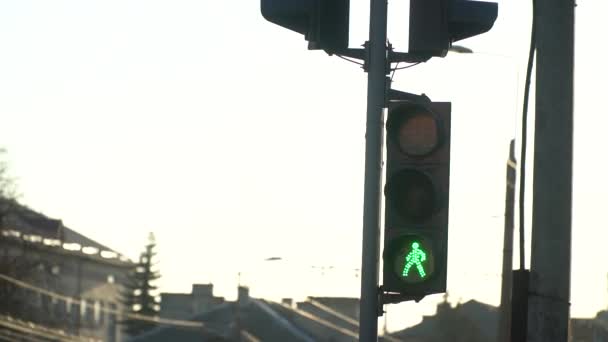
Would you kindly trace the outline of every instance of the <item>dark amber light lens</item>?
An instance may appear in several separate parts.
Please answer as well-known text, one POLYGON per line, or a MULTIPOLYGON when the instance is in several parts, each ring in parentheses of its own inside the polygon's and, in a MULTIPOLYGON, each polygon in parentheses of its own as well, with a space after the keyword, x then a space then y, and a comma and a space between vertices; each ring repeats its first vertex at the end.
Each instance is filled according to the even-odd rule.
POLYGON ((399 147, 402 152, 408 155, 417 156, 423 156, 429 154, 435 149, 439 142, 437 122, 430 112, 418 111, 404 117, 400 124, 396 133, 398 134, 397 138, 399 147))
POLYGON ((435 188, 430 178, 423 172, 409 169, 405 169, 392 176, 387 187, 389 190, 387 197, 390 203, 401 216, 412 221, 421 221, 427 219, 435 212, 436 200, 435 188))

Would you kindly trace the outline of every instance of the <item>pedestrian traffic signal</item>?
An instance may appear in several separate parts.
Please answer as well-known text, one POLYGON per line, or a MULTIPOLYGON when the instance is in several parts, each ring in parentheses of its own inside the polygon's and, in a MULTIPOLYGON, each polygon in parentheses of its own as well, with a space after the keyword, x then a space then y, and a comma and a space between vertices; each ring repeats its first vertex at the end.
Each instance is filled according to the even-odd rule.
POLYGON ((393 267, 392 271, 394 271, 396 276, 405 284, 416 284, 425 282, 429 277, 435 273, 435 256, 434 249, 430 243, 420 236, 412 235, 406 235, 399 238, 397 243, 393 243, 396 250, 392 251, 393 267))
POLYGON ((390 102, 386 130, 387 160, 385 194, 385 228, 383 262, 383 290, 410 296, 422 297, 428 294, 446 292, 447 265, 450 143, 450 121, 451 103, 433 102, 421 100, 417 102, 411 101, 390 102))
POLYGON ((350 0, 261 0, 261 11, 264 18, 273 23, 304 35, 309 44, 309 49, 323 49, 329 52, 333 52, 348 49, 349 22, 349 8, 350 0))
POLYGON ((490 30, 496 20, 498 9, 498 3, 464 0, 410 0, 409 43, 409 53, 444 57, 453 42, 481 34, 490 30))

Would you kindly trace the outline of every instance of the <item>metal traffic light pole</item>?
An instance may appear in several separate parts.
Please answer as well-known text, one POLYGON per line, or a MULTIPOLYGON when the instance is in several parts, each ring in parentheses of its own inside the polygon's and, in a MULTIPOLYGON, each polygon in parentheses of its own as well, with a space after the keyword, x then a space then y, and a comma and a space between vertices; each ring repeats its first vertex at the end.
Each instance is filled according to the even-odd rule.
MULTIPOLYGON (((383 304, 414 300, 418 301, 426 294, 445 291, 445 260, 439 279, 430 284, 433 292, 423 291, 412 293, 401 291, 383 293, 379 287, 381 186, 382 182, 383 154, 384 110, 390 99, 432 104, 427 97, 392 90, 388 93, 390 81, 387 76, 392 62, 403 62, 416 63, 425 62, 433 56, 444 56, 451 42, 483 33, 490 29, 496 17, 497 5, 479 1, 465 1, 453 8, 452 16, 448 18, 445 0, 418 0, 418 6, 410 7, 410 14, 415 20, 410 20, 410 32, 415 31, 410 37, 410 51, 412 46, 421 48, 407 53, 393 52, 387 43, 387 0, 370 0, 370 22, 369 37, 364 49, 348 49, 349 8, 350 0, 331 1, 271 0, 261 0, 261 12, 265 19, 275 24, 304 35, 309 44, 309 49, 322 49, 329 53, 365 60, 364 67, 368 74, 364 195, 359 340, 365 342, 378 341, 378 320, 383 304), (447 31, 449 24, 454 24, 454 31, 447 31), (412 41, 425 43, 421 45, 411 44, 412 41)), ((412 248, 417 249, 421 241, 412 241, 412 248)), ((446 244, 441 255, 445 257, 446 244)), ((390 285, 399 290, 404 290, 397 286, 390 285)), ((419 272, 420 277, 426 276, 419 272)))
POLYGON ((564 342, 568 341, 569 311, 570 307, 571 225, 573 137, 574 16, 575 2, 568 0, 536 0, 536 105, 534 149, 533 207, 532 230, 531 267, 529 290, 528 323, 527 342, 549 341, 564 342))
POLYGON ((378 328, 379 292, 378 288, 379 274, 380 240, 380 212, 383 138, 384 122, 383 116, 386 103, 387 69, 387 0, 371 0, 370 7, 370 21, 369 40, 366 45, 366 64, 368 68, 368 77, 365 160, 364 201, 362 247, 361 286, 360 309, 359 341, 366 342, 377 342, 378 328))

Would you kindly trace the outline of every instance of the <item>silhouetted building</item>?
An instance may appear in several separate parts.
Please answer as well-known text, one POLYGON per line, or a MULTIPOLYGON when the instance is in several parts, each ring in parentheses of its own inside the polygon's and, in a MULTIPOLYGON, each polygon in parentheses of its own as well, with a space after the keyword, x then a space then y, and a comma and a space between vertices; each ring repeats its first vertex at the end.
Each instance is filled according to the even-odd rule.
POLYGON ((192 291, 190 294, 174 293, 161 293, 161 301, 160 318, 178 319, 183 320, 191 318, 192 316, 206 312, 225 302, 224 297, 215 297, 213 294, 213 284, 194 284, 192 287, 192 291))
POLYGON ((357 340, 359 312, 359 298, 334 297, 309 297, 304 301, 296 303, 297 310, 289 310, 288 307, 278 309, 282 314, 290 317, 296 325, 311 335, 317 341, 353 341, 357 340))
MULTIPOLYGON (((187 342, 216 341, 223 341, 314 342, 337 342, 346 341, 351 342, 358 341, 358 322, 359 300, 355 298, 309 297, 305 300, 294 304, 293 299, 285 298, 280 303, 249 297, 249 288, 240 286, 238 290, 238 297, 236 301, 226 301, 212 308, 206 312, 194 315, 187 320, 201 323, 200 328, 164 325, 129 340, 129 342, 150 342, 173 341, 187 342)), ((387 341, 382 336, 378 341, 387 341)), ((211 291, 205 293, 211 296, 211 291)))
POLYGON ((14 201, 0 198, 0 210, 2 221, 0 224, 6 229, 16 231, 23 236, 29 236, 58 241, 61 243, 71 243, 94 248, 105 251, 112 252, 119 256, 120 254, 105 246, 71 229, 64 226, 62 221, 58 219, 53 219, 48 217, 14 201))
POLYGON ((574 318, 570 320, 569 332, 570 342, 608 342, 608 311, 602 311, 597 313, 595 318, 588 319, 574 318))
POLYGON ((116 311, 121 309, 119 298, 123 281, 133 265, 127 258, 99 243, 62 225, 61 220, 51 219, 26 207, 18 205, 12 208, 4 218, 0 232, 0 254, 7 260, 14 260, 21 270, 18 274, 3 274, 9 277, 0 281, 4 289, 13 289, 13 298, 19 298, 20 303, 12 309, 3 310, 4 315, 35 323, 39 325, 63 331, 68 334, 86 336, 105 341, 120 341, 121 335, 116 311), (12 278, 24 282, 24 284, 10 282, 12 278))
MULTIPOLYGON (((194 315, 187 320, 202 323, 202 327, 198 328, 164 325, 128 340, 134 342, 150 342, 173 341, 187 342, 214 341, 273 341, 282 342, 286 341, 295 342, 302 341, 306 342, 321 341, 334 342, 358 340, 358 314, 359 300, 355 298, 309 297, 304 301, 294 304, 292 300, 287 298, 278 303, 261 299, 250 297, 248 287, 239 287, 237 301, 226 301, 217 305, 206 312, 194 315)), ((211 291, 205 293, 211 296, 211 291)))
POLYGON ((436 315, 432 316, 424 316, 422 322, 417 325, 395 333, 390 334, 390 336, 406 341, 427 342, 454 341, 452 342, 476 342, 497 341, 498 315, 498 308, 493 306, 478 302, 473 299, 463 304, 457 304, 454 308, 447 302, 438 303, 436 315))

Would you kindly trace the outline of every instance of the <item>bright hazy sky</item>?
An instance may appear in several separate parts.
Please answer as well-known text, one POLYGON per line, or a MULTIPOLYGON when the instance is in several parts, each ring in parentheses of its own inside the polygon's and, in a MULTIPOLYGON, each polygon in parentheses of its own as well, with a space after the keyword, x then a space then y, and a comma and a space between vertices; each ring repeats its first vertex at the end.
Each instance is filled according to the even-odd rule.
MULTIPOLYGON (((243 283, 251 285, 253 295, 271 298, 313 295, 358 296, 361 242, 366 88, 366 74, 357 66, 319 51, 307 51, 303 37, 265 21, 260 14, 258 1, 130 0, 0 1, 0 146, 7 148, 12 171, 18 178, 23 202, 46 215, 64 220, 65 225, 136 259, 150 230, 157 233, 162 291, 189 291, 193 282, 214 282, 217 294, 234 298, 239 271, 243 283), (264 262, 270 256, 281 256, 284 261, 264 262)), ((451 301, 476 299, 493 304, 499 303, 506 158, 510 139, 518 133, 530 26, 530 8, 521 1, 501 1, 495 27, 485 35, 458 43, 474 49, 475 54, 453 55, 396 73, 394 88, 453 103, 449 265, 448 285, 451 301)), ((607 120, 602 88, 608 73, 604 60, 608 50, 600 40, 608 28, 602 16, 608 9, 604 0, 581 0, 577 6, 572 304, 572 316, 591 316, 607 305, 608 251, 604 203, 608 189, 603 177, 608 170, 608 162, 601 159, 607 120)), ((395 329, 433 313, 440 294, 420 302, 389 306, 389 329, 395 329)), ((402 51, 407 48, 407 1, 395 0, 390 5, 389 39, 402 51)), ((367 39, 369 2, 353 0, 351 6, 351 46, 358 46, 367 39)))

